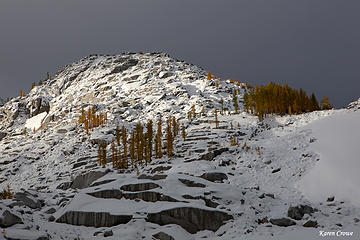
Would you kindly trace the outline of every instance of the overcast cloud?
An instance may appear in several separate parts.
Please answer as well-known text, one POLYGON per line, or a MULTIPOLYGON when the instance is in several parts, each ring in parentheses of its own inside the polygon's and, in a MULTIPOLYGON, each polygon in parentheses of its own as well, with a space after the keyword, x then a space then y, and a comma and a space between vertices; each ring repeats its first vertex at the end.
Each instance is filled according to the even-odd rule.
POLYGON ((0 97, 18 96, 20 89, 30 89, 31 83, 45 78, 47 70, 53 74, 64 66, 93 53, 109 54, 140 50, 145 52, 160 51, 169 53, 173 57, 195 64, 219 76, 239 79, 254 84, 262 84, 272 81, 282 83, 288 82, 290 86, 305 89, 308 93, 315 92, 319 99, 325 93, 337 107, 344 106, 353 99, 360 98, 360 69, 359 65, 360 49, 360 0, 354 0, 228 0, 117 0, 63 0, 59 1, 51 0, 0 0, 0 97))

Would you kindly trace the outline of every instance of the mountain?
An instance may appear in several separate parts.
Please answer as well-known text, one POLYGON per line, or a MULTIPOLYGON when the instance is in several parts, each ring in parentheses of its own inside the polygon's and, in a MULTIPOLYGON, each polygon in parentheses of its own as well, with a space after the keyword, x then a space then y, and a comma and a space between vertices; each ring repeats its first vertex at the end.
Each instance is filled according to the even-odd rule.
MULTIPOLYGON (((346 144, 334 146, 339 141, 346 142, 351 124, 341 124, 360 120, 358 108, 311 112, 289 116, 268 115, 261 123, 257 117, 243 111, 243 97, 247 84, 208 76, 204 70, 186 62, 174 59, 163 53, 126 53, 118 55, 92 55, 65 67, 40 85, 33 88, 28 95, 11 99, 0 108, 0 189, 8 190, 8 185, 13 198, 1 200, 0 226, 5 228, 4 237, 15 239, 103 239, 176 239, 282 239, 307 237, 314 239, 319 236, 319 230, 360 230, 357 223, 360 210, 357 200, 346 197, 347 191, 338 191, 339 186, 331 187, 337 183, 323 178, 332 176, 347 190, 345 172, 318 175, 317 166, 331 165, 331 169, 338 167, 336 160, 325 155, 327 142, 334 143, 330 146, 337 151, 353 151, 353 145, 346 149, 346 144), (111 141, 116 138, 116 126, 124 126, 129 134, 139 122, 144 125, 152 119, 155 133, 158 119, 162 119, 163 141, 163 158, 152 157, 151 162, 140 161, 128 162, 128 169, 113 168, 111 141), (166 157, 166 120, 171 116, 175 117, 184 128, 186 135, 184 140, 180 133, 174 140, 174 156, 166 157), (86 132, 86 124, 82 120, 82 111, 88 112, 89 107, 94 109, 94 115, 106 116, 106 121, 86 132), (106 148, 107 156, 105 167, 98 165, 99 148, 105 142, 109 143, 106 148), (238 95, 240 113, 235 114, 233 100, 234 88, 238 95), (318 196, 312 190, 318 181, 322 183, 318 196), (215 107, 218 111, 218 127, 215 120, 215 107), (333 131, 334 125, 339 126, 337 132, 333 131), (329 130, 336 135, 326 135, 329 130), (347 135, 337 133, 343 130, 347 135)), ((358 129, 353 129, 351 142, 356 142, 360 135, 358 129)), ((356 161, 343 162, 356 169, 356 161)), ((357 176, 350 172, 351 180, 358 181, 357 176)), ((354 193, 360 192, 349 185, 354 193)), ((342 154, 347 159, 353 156, 342 154)))

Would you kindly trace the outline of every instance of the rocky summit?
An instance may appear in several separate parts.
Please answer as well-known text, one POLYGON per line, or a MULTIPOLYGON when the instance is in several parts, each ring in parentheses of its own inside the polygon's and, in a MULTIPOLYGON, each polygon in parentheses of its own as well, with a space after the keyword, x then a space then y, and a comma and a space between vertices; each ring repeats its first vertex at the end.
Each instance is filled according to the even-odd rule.
POLYGON ((301 181, 317 182, 316 178, 306 178, 326 156, 316 149, 325 137, 316 131, 318 124, 346 117, 359 120, 358 102, 351 103, 348 109, 314 111, 296 115, 268 115, 261 120, 244 109, 244 95, 250 85, 244 81, 218 78, 191 64, 175 59, 164 53, 124 53, 119 55, 91 55, 67 66, 32 89, 29 93, 9 100, 0 107, 0 189, 3 189, 0 202, 0 225, 5 239, 251 239, 265 239, 269 236, 286 234, 291 231, 300 232, 314 228, 338 229, 340 225, 358 229, 357 219, 360 209, 356 202, 342 199, 335 190, 319 200, 303 189, 313 185, 301 181), (327 196, 337 195, 333 203, 326 202, 327 196), (149 121, 153 131, 149 136, 149 121))

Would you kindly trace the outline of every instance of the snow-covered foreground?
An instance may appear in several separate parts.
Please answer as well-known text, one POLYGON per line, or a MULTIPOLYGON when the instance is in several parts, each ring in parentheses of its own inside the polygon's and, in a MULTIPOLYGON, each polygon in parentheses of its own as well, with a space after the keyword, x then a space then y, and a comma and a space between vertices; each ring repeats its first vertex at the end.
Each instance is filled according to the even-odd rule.
POLYGON ((316 138, 316 142, 309 148, 320 155, 320 160, 316 165, 298 184, 299 188, 310 201, 320 202, 328 197, 335 196, 336 199, 349 202, 360 207, 360 189, 359 185, 360 181, 360 111, 350 112, 340 111, 324 119, 315 121, 304 128, 312 130, 312 135, 316 138))

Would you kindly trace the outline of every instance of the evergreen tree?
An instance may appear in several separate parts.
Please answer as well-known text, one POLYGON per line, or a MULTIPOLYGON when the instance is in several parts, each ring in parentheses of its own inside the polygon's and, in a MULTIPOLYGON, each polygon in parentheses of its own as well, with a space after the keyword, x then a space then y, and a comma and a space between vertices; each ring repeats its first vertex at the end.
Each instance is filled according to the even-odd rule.
POLYGON ((102 146, 103 145, 99 144, 98 149, 98 158, 97 156, 98 163, 101 167, 102 163, 102 158, 103 160, 102 155, 103 152, 102 151, 102 146))
POLYGON ((223 98, 220 99, 221 109, 220 114, 223 115, 224 113, 224 102, 223 98))
POLYGON ((184 123, 182 123, 182 137, 185 142, 186 136, 186 135, 184 123))
POLYGON ((233 100, 235 112, 237 115, 238 111, 238 107, 239 108, 238 104, 237 93, 236 89, 234 89, 233 94, 233 100))
POLYGON ((130 145, 129 148, 130 158, 133 164, 134 164, 135 160, 135 133, 134 129, 131 133, 129 145, 130 145))
POLYGON ((136 136, 135 140, 136 150, 137 160, 140 164, 142 162, 143 158, 144 143, 143 128, 142 124, 139 121, 136 126, 136 136))
POLYGON ((162 156, 162 141, 161 143, 162 132, 161 123, 162 125, 161 119, 159 119, 158 124, 157 131, 155 139, 155 146, 156 158, 161 158, 162 156))
POLYGON ((218 116, 217 109, 215 107, 214 111, 215 119, 215 123, 217 129, 219 127, 218 116))
POLYGON ((106 147, 107 149, 107 143, 105 142, 103 143, 102 152, 102 167, 105 168, 107 160, 107 152, 106 147))
POLYGON ((328 97, 324 95, 321 102, 322 108, 324 110, 329 110, 333 108, 333 106, 329 103, 329 99, 328 97))
POLYGON ((202 105, 202 109, 201 114, 203 116, 205 116, 205 109, 204 105, 202 105))
POLYGON ((150 120, 148 120, 146 127, 147 131, 146 132, 146 155, 145 159, 147 163, 151 162, 152 153, 153 129, 153 122, 150 118, 150 120))
POLYGON ((311 102, 312 110, 315 111, 320 109, 319 106, 319 104, 316 97, 314 93, 312 93, 311 98, 311 102))
POLYGON ((125 126, 122 126, 121 133, 121 139, 123 146, 123 158, 126 163, 127 161, 127 132, 125 126))
POLYGON ((120 146, 120 143, 121 135, 119 126, 117 124, 116 128, 116 132, 115 130, 116 134, 116 141, 118 146, 120 146))
POLYGON ((166 133, 166 137, 167 143, 166 141, 167 153, 168 157, 171 157, 173 154, 173 145, 174 139, 173 134, 171 128, 172 130, 171 121, 172 123, 171 118, 170 116, 167 120, 166 133))
POLYGON ((176 137, 179 131, 178 121, 177 121, 175 117, 172 117, 173 134, 174 137, 176 137))
POLYGON ((195 118, 196 117, 195 106, 196 105, 192 105, 191 112, 192 118, 195 118))

